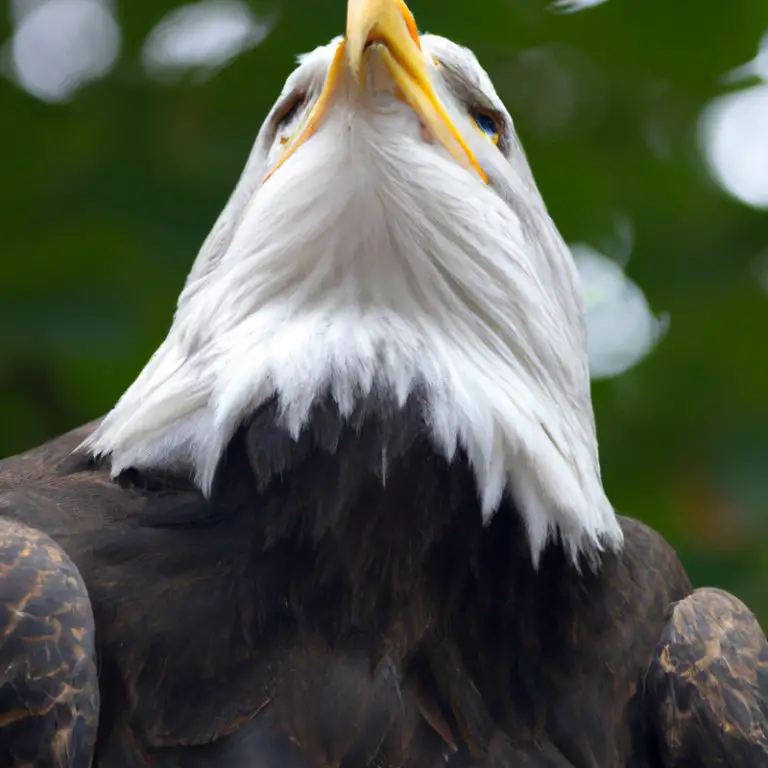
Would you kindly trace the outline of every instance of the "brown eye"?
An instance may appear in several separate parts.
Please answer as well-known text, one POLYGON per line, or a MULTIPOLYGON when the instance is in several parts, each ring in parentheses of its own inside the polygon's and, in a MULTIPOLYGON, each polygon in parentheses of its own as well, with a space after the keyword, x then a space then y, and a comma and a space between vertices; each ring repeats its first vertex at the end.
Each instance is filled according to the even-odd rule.
POLYGON ((295 118, 299 111, 306 101, 306 95, 299 93, 291 97, 280 110, 277 115, 276 121, 276 125, 278 129, 290 123, 295 118))

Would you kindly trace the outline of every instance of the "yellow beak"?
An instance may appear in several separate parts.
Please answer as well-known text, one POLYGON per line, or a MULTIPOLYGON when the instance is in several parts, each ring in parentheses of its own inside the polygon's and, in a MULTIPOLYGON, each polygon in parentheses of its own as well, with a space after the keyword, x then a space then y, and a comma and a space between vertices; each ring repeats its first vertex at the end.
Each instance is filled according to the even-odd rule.
POLYGON ((368 47, 375 44, 384 63, 399 90, 398 95, 409 104, 429 131, 462 166, 476 172, 486 184, 488 178, 461 134, 452 121, 432 85, 432 64, 423 53, 415 20, 403 0, 348 0, 346 37, 337 48, 323 89, 300 133, 290 141, 284 153, 266 177, 265 181, 314 133, 330 105, 343 67, 348 66, 360 88, 365 86, 365 60, 368 47))

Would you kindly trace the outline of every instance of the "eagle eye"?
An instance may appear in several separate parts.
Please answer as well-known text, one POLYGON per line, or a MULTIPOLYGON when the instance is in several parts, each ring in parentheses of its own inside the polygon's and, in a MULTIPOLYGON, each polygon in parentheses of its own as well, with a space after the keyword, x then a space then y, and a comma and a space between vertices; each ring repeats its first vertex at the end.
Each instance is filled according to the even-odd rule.
POLYGON ((486 135, 495 145, 498 145, 501 139, 503 131, 503 125, 500 117, 487 110, 475 108, 470 110, 470 115, 479 131, 486 135))
POLYGON ((306 94, 299 92, 293 94, 278 111, 276 115, 276 128, 279 129, 288 125, 294 120, 302 106, 306 103, 306 94))

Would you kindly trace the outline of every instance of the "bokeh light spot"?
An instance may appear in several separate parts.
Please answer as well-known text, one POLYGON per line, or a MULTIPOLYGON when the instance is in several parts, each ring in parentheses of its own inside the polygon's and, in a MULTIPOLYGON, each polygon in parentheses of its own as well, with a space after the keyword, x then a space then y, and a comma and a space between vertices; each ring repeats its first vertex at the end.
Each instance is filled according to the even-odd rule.
POLYGON ((703 110, 699 125, 701 145, 712 175, 729 194, 750 206, 757 208, 768 208, 768 111, 768 34, 765 34, 755 59, 727 74, 726 80, 732 82, 755 77, 764 80, 762 84, 724 95, 714 100, 703 110))
POLYGON ((667 326, 667 319, 654 316, 641 289, 627 277, 619 264, 584 244, 573 244, 571 248, 582 282, 587 312, 588 351, 591 376, 596 379, 613 377, 624 373, 645 357, 659 341, 667 326))
POLYGON ((161 76, 192 68, 214 71, 225 65, 244 51, 257 45, 268 34, 272 23, 257 19, 248 6, 238 0, 203 0, 196 3, 185 5, 170 12, 151 31, 145 43, 142 54, 144 66, 150 73, 161 76))
POLYGON ((768 85, 762 85, 720 97, 712 102, 703 113, 701 119, 701 141, 712 174, 727 192, 748 205, 759 208, 768 208, 768 85))
POLYGON ((98 0, 41 0, 23 3, 17 0, 12 14, 17 27, 4 53, 7 73, 18 85, 40 100, 54 103, 69 101, 82 86, 107 74, 112 68, 119 54, 121 39, 120 29, 109 5, 98 0))
POLYGON ((551 5, 554 10, 565 13, 571 13, 588 9, 605 3, 608 0, 554 0, 556 1, 551 5))

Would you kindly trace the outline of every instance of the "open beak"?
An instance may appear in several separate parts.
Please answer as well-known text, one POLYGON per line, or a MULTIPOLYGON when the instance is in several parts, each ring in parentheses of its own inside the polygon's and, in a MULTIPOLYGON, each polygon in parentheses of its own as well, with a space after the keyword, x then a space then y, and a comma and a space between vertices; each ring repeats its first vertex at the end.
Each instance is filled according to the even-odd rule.
POLYGON ((366 61, 369 48, 375 46, 398 90, 398 96, 408 103, 437 141, 442 144, 456 161, 464 167, 477 173, 484 182, 488 184, 488 178, 461 134, 454 124, 436 93, 431 81, 433 64, 423 53, 414 17, 403 0, 348 0, 346 37, 338 46, 331 64, 323 90, 311 111, 299 134, 290 141, 284 153, 266 177, 265 182, 314 133, 330 105, 344 67, 348 66, 360 88, 365 87, 366 61))

